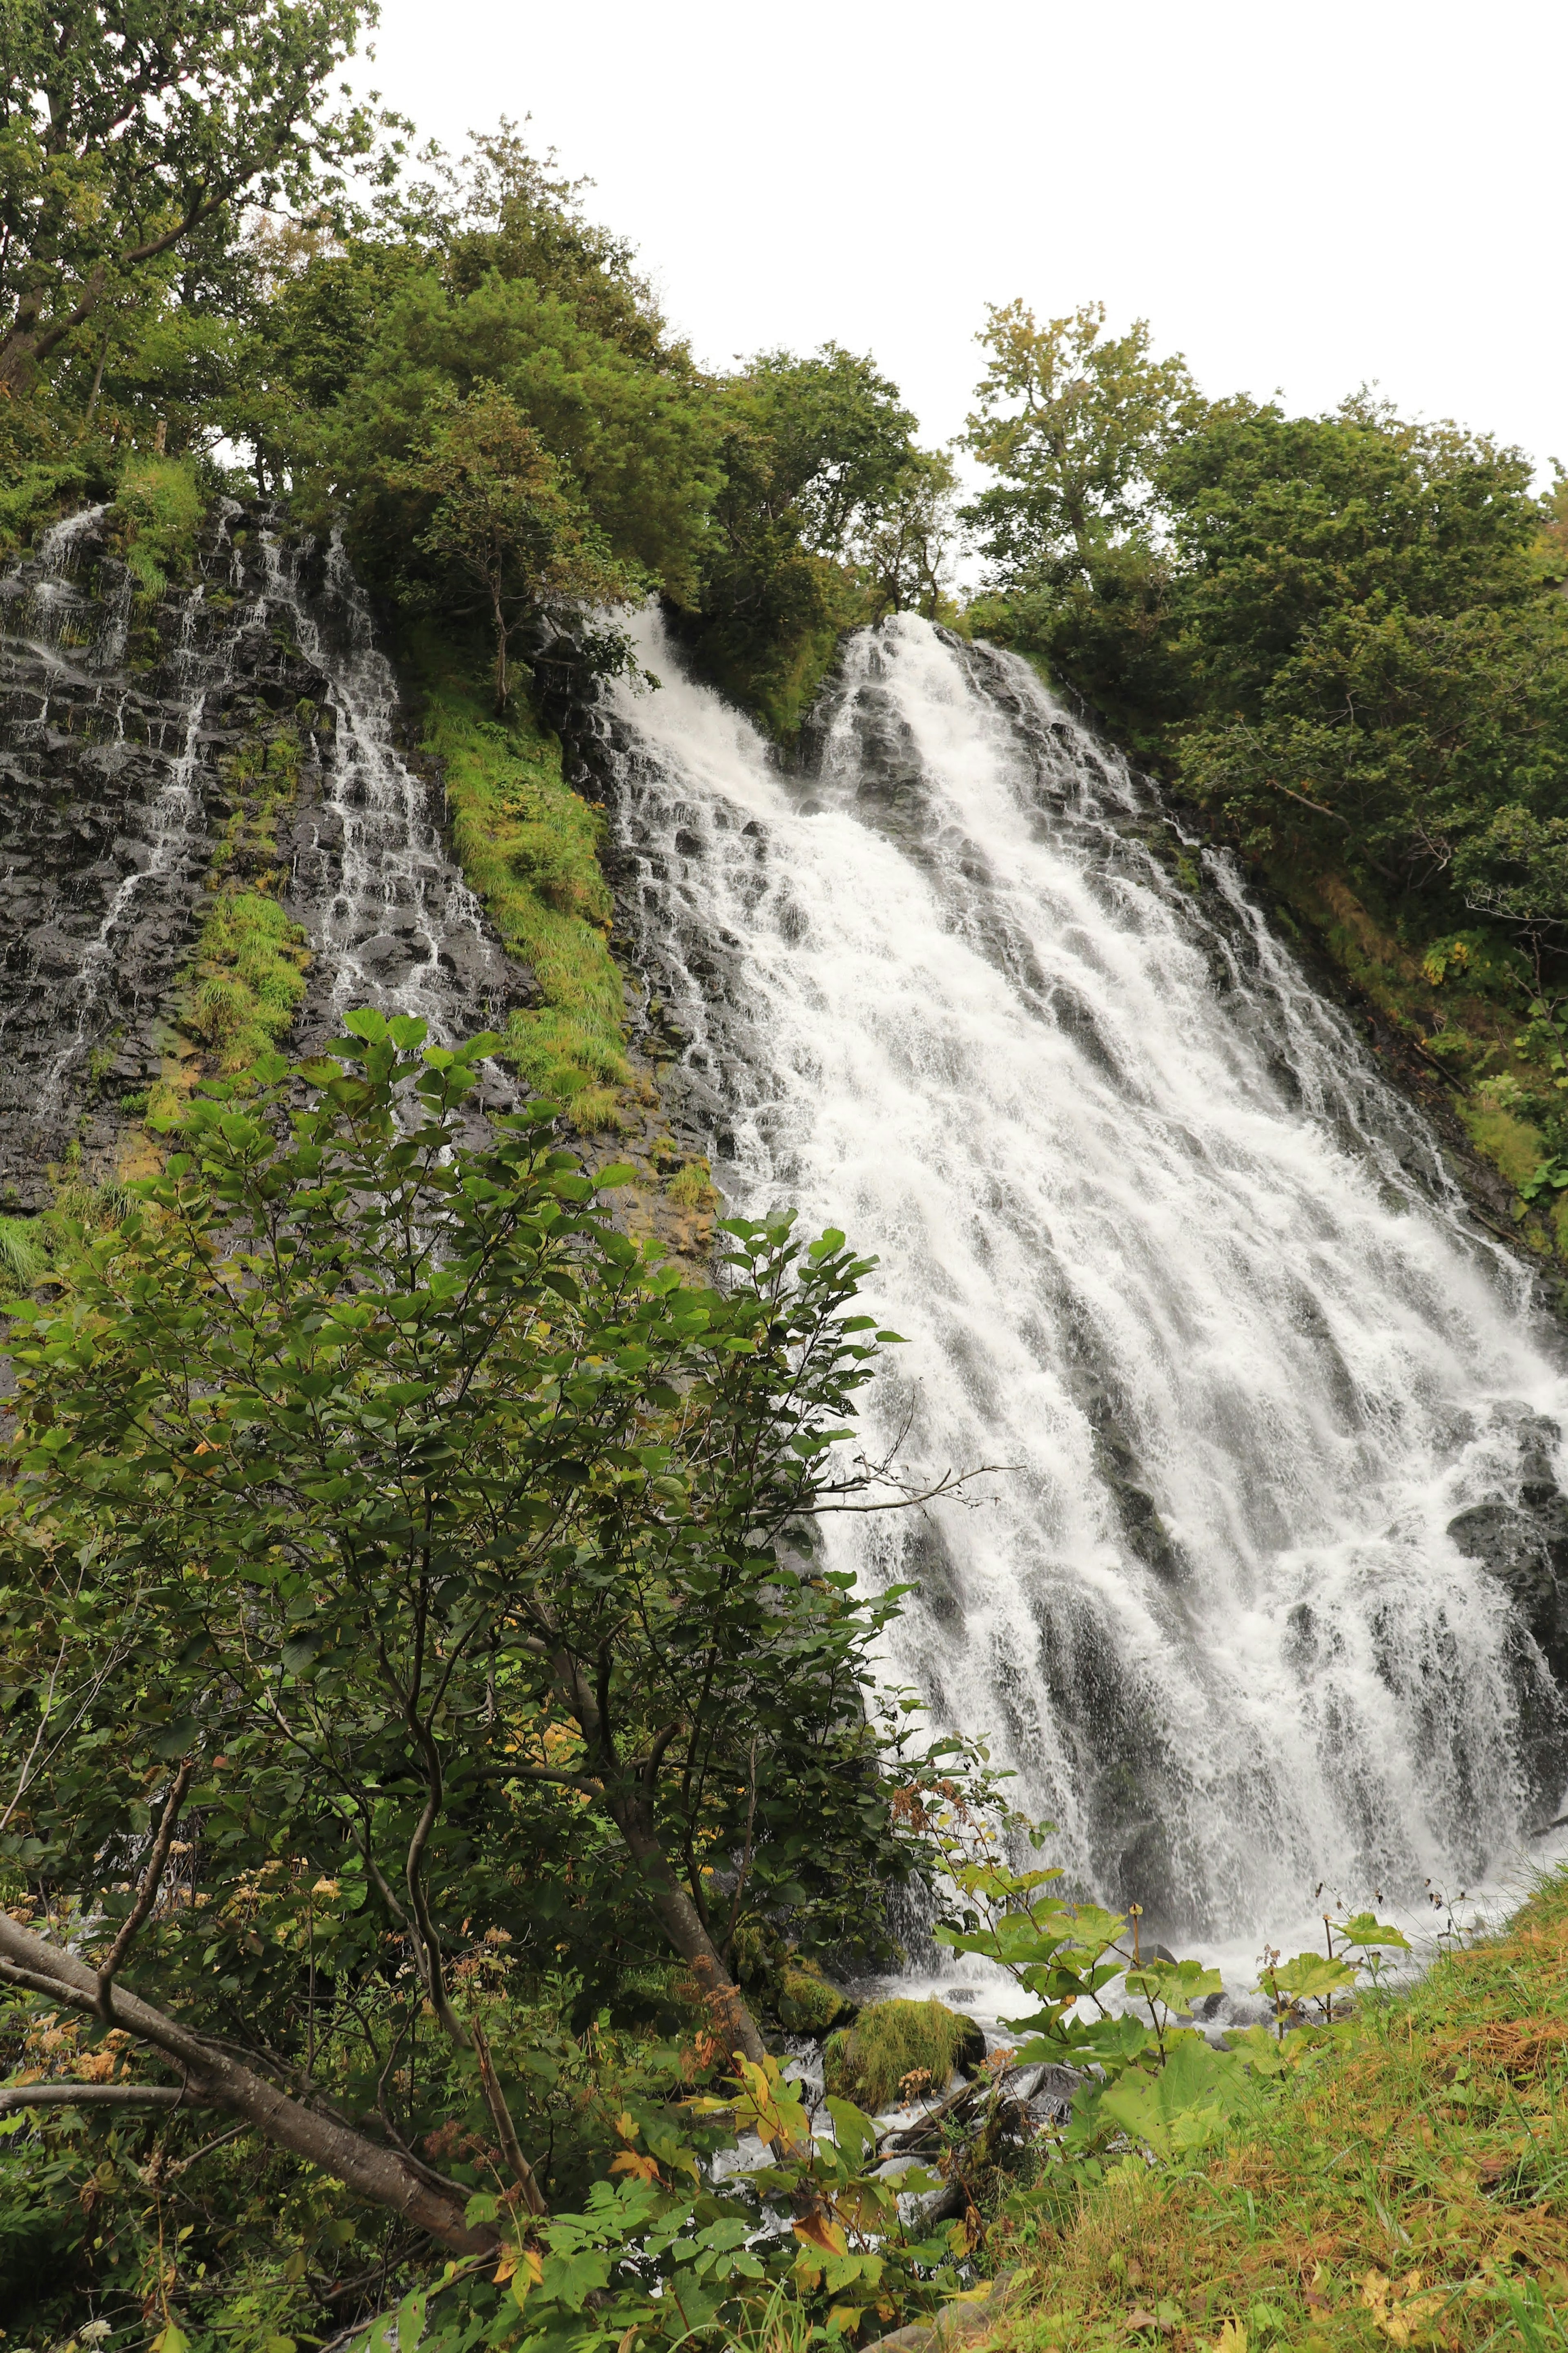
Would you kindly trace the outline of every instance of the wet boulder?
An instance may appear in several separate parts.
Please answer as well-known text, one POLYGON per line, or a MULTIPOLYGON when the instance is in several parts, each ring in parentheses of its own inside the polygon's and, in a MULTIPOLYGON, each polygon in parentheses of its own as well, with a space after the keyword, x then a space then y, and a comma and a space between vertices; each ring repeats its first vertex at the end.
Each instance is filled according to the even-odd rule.
POLYGON ((1506 1588, 1521 1620, 1539 1647, 1558 1683, 1568 1683, 1568 1501, 1549 1478, 1526 1479, 1520 1504, 1485 1503, 1461 1513, 1448 1524, 1447 1533, 1461 1553, 1506 1588))

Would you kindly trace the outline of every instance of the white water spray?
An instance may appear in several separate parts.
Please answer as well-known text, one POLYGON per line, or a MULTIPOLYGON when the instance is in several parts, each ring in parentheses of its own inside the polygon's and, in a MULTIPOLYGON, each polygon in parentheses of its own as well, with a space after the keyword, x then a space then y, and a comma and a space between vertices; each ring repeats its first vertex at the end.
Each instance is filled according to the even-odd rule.
POLYGON ((1424 1122, 1384 1084, 1352 1029, 1269 934, 1226 858, 1180 839, 1149 792, 1055 705, 1023 664, 905 618, 854 639, 809 783, 786 777, 748 723, 690 682, 652 618, 640 649, 664 690, 611 701, 618 843, 637 907, 641 954, 687 1037, 686 1081, 711 1123, 720 1182, 748 1212, 787 1201, 880 1255, 871 1304, 911 1342, 871 1398, 868 1436, 884 1444, 912 1411, 907 1457, 927 1470, 1007 1462, 978 1507, 836 1525, 833 1547, 870 1585, 918 1577, 887 1666, 951 1723, 994 1736, 1029 1810, 1055 1820, 1076 1883, 1146 1907, 1173 1930, 1227 1939, 1300 1915, 1322 1880, 1354 1899, 1474 1881, 1516 1845, 1557 1768, 1560 1709, 1500 1586, 1460 1555, 1445 1530, 1464 1505, 1518 1492, 1522 1446, 1557 1448, 1568 1382, 1515 1262, 1473 1230, 1424 1122))
POLYGON ((510 990, 504 957, 441 837, 439 798, 413 771, 395 745, 398 692, 390 665, 375 645, 373 618, 337 537, 331 542, 326 557, 324 605, 307 599, 300 586, 300 565, 309 546, 262 533, 269 598, 287 613, 302 654, 325 678, 336 723, 318 831, 325 886, 301 893, 317 965, 328 977, 325 1001, 312 1008, 313 1018, 334 1023, 350 1008, 366 1005, 426 1018, 437 1040, 465 1035, 501 1017, 510 990))

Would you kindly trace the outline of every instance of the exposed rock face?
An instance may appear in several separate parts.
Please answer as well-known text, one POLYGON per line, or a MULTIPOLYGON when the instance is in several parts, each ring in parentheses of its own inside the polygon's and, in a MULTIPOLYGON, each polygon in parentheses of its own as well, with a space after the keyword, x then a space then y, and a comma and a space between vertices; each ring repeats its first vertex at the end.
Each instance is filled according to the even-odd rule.
POLYGON ((1568 1503, 1552 1475, 1548 1448, 1559 1436, 1552 1425, 1538 1420, 1527 1424, 1521 1435, 1521 1479, 1518 1503, 1487 1502, 1465 1511, 1449 1523, 1447 1532, 1459 1550, 1506 1587, 1521 1622, 1539 1647, 1559 1685, 1568 1684, 1568 1503))
POLYGON ((183 992, 209 884, 219 878, 273 892, 309 934, 312 959, 299 1038, 313 1042, 356 1003, 424 1014, 438 1038, 496 1025, 531 992, 531 976, 507 959, 443 845, 441 789, 401 754, 396 690, 352 577, 337 553, 282 540, 268 517, 227 501, 205 534, 195 579, 148 600, 113 551, 106 510, 92 508, 57 525, 0 586, 0 1207, 26 1210, 47 1205, 51 1171, 79 1149, 89 1174, 106 1175, 149 1087, 193 1048, 178 1033, 183 992), (296 748, 295 775, 262 828, 247 823, 244 746, 255 747, 283 721, 296 748))
POLYGON ((103 509, 93 509, 52 528, 34 556, 0 582, 0 1197, 8 1207, 37 1208, 47 1198, 47 1168, 79 1143, 90 1164, 109 1147, 123 1120, 120 1099, 155 1080, 170 1041, 174 985, 196 928, 199 898, 217 836, 234 806, 217 763, 240 738, 256 707, 293 712, 301 701, 321 707, 324 684, 273 626, 249 557, 220 526, 201 579, 138 609, 133 579, 106 546, 103 509))

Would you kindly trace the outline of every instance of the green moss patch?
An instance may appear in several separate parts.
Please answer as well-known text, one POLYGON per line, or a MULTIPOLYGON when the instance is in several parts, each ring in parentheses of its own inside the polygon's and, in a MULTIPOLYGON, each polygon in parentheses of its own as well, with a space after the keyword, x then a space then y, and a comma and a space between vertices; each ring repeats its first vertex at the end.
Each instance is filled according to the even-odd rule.
POLYGON ((260 1055, 275 1050, 289 1029, 306 994, 305 970, 310 961, 305 930, 290 920, 277 901, 258 892, 224 892, 214 900, 199 936, 184 1019, 185 1028, 215 1052, 219 1071, 228 1074, 247 1068, 260 1055))
POLYGON ((163 594, 172 577, 181 577, 190 567, 205 510, 192 461, 138 454, 126 460, 109 522, 124 560, 142 592, 150 596, 163 594))
POLYGON ((613 903, 598 861, 604 818, 563 778, 560 743, 521 707, 504 723, 492 716, 486 687, 469 673, 458 652, 424 631, 410 643, 411 663, 426 693, 423 748, 443 765, 454 852, 508 949, 531 968, 543 1002, 538 1008, 511 1014, 502 1051, 532 1090, 571 1104, 578 1126, 612 1127, 616 1121, 616 1092, 630 1075, 625 1051, 623 984, 607 943, 613 903))
POLYGON ((852 2026, 831 2034, 825 2045, 825 2080, 827 2091, 851 2099, 869 2113, 884 2110, 905 2099, 947 2086, 962 2056, 974 2063, 984 2052, 984 2038, 973 2021, 932 1998, 923 2001, 896 1999, 863 2007, 852 2026))
POLYGON ((1459 1115, 1477 1148, 1491 1159, 1516 1190, 1530 1181, 1536 1168, 1547 1156, 1547 1145, 1540 1129, 1507 1111, 1489 1107, 1482 1101, 1472 1097, 1459 1103, 1459 1115))
POLYGON ((836 2029, 850 2025, 858 2012, 849 1997, 826 1978, 813 1962, 792 1954, 783 1962, 773 2003, 781 2025, 789 2032, 824 2037, 836 2029))

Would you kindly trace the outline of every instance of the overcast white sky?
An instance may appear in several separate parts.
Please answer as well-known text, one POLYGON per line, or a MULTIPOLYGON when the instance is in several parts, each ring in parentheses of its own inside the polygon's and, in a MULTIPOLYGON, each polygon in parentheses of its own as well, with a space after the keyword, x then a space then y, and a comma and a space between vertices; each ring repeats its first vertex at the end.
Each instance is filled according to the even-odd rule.
POLYGON ((531 7, 488 0, 385 0, 369 82, 448 146, 504 113, 531 116, 531 140, 596 182, 592 210, 636 243, 673 320, 711 364, 769 344, 810 349, 828 338, 875 353, 938 441, 961 428, 980 359, 973 341, 986 302, 1022 296, 1043 316, 1101 298, 1117 322, 1146 315, 1161 349, 1183 349, 1206 391, 1282 392, 1292 408, 1321 408, 1372 378, 1406 411, 1448 417, 1568 461, 1568 216, 1563 110, 1568 81, 1568 8, 1563 0, 1320 0, 1312 6, 1239 0, 1041 0, 942 9, 816 0, 763 9, 703 0, 563 0, 531 7))

